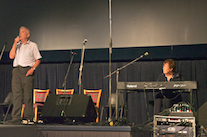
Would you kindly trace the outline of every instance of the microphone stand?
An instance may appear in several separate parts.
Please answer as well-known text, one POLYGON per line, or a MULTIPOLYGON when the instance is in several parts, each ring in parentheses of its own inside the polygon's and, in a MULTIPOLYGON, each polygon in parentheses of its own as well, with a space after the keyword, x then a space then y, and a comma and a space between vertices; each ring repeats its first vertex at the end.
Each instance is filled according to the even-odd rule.
POLYGON ((66 93, 66 89, 67 77, 68 75, 72 64, 75 53, 71 52, 72 55, 69 66, 68 65, 68 69, 65 76, 64 81, 62 85, 62 89, 63 88, 63 86, 66 93))
POLYGON ((112 111, 111 104, 111 91, 112 87, 111 74, 112 76, 111 71, 111 63, 112 49, 112 25, 111 10, 112 12, 111 7, 112 7, 111 4, 112 4, 111 0, 109 0, 109 20, 110 32, 110 36, 109 51, 109 98, 108 102, 109 108, 109 116, 108 121, 111 122, 112 111))
MULTIPOLYGON (((132 64, 138 60, 139 60, 145 56, 149 55, 148 54, 148 52, 144 53, 144 55, 141 55, 141 56, 137 58, 125 65, 119 68, 118 68, 110 74, 103 78, 106 78, 110 76, 111 78, 111 74, 112 76, 115 72, 116 74, 116 85, 118 85, 119 71, 123 69, 132 64)), ((117 121, 118 117, 118 97, 119 91, 116 87, 116 104, 115 109, 116 113, 115 118, 117 121)))
POLYGON ((87 40, 86 38, 83 42, 83 47, 82 51, 81 62, 79 70, 80 71, 79 76, 79 83, 78 81, 79 87, 79 94, 81 94, 81 84, 82 84, 81 80, 82 76, 83 62, 85 49, 85 44, 87 41, 87 40))
MULTIPOLYGON (((69 71, 71 67, 72 63, 75 53, 71 52, 72 55, 69 66, 68 65, 68 69, 65 76, 64 81, 62 85, 62 89, 64 86, 64 91, 65 89, 64 93, 65 95, 66 91, 66 86, 67 80, 66 82, 67 78, 67 77, 69 73, 69 71)), ((66 103, 64 107, 61 112, 61 116, 64 116, 65 114, 65 112, 66 106, 69 100, 67 99, 66 103)))
POLYGON ((0 62, 3 55, 6 45, 7 44, 5 44, 2 49, 2 51, 0 57, 0 62))

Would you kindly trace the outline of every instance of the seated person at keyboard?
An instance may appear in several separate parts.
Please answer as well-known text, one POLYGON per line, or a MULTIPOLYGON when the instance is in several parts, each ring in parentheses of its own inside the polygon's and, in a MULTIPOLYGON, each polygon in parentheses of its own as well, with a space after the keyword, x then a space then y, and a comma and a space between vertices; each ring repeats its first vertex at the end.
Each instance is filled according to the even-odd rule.
MULTIPOLYGON (((164 90, 161 90, 156 96, 156 98, 154 104, 154 113, 155 115, 161 112, 161 108, 162 106, 164 110, 165 109, 170 108, 172 106, 172 102, 175 103, 181 102, 182 98, 180 93, 173 90, 168 89, 164 90)), ((160 74, 157 80, 158 81, 168 81, 166 82, 175 81, 183 81, 183 77, 179 74, 175 72, 176 64, 174 60, 170 59, 166 59, 163 63, 163 73, 160 74)))

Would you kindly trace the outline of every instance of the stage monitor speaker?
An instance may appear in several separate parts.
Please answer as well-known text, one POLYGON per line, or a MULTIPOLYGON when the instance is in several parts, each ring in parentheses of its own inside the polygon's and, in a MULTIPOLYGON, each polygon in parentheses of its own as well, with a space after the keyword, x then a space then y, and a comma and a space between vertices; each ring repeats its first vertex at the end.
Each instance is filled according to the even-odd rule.
POLYGON ((196 115, 196 121, 197 121, 199 125, 203 125, 206 129, 207 127, 207 102, 206 102, 197 110, 196 115))
POLYGON ((43 120, 45 121, 45 120, 49 123, 53 122, 57 122, 60 123, 67 119, 77 122, 95 122, 96 116, 97 116, 96 113, 95 107, 90 96, 82 94, 64 95, 49 94, 42 110, 41 115, 43 120))

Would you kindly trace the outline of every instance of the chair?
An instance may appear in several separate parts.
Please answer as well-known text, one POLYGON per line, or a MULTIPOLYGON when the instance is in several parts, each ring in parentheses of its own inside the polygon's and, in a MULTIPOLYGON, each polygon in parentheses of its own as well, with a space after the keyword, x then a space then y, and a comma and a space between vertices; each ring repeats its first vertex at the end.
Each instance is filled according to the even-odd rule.
MULTIPOLYGON (((34 89, 33 94, 33 107, 35 115, 34 118, 34 122, 37 122, 38 116, 38 114, 41 114, 41 111, 38 110, 41 110, 43 108, 44 104, 44 101, 45 103, 47 97, 49 93, 49 89, 45 90, 38 89, 34 89)), ((23 117, 25 105, 23 104, 22 108, 21 117, 23 117)))
POLYGON ((56 89, 56 93, 57 95, 68 94, 74 94, 74 89, 65 89, 67 90, 63 89, 56 89))
POLYGON ((100 100, 102 89, 95 90, 95 89, 92 90, 84 89, 84 94, 90 95, 94 104, 95 104, 96 111, 97 115, 96 122, 100 121, 99 120, 99 108, 100 100))
MULTIPOLYGON (((123 93, 119 93, 119 97, 118 95, 119 101, 119 105, 118 109, 120 110, 120 118, 124 117, 123 116, 123 111, 125 106, 124 97, 123 93)), ((113 117, 115 113, 116 103, 116 93, 112 93, 111 96, 111 107, 114 108, 114 112, 113 117)), ((109 108, 109 98, 108 100, 107 103, 108 101, 107 105, 102 106, 100 118, 100 121, 102 121, 103 114, 104 108, 109 108)))
POLYGON ((3 121, 4 123, 7 118, 8 114, 10 111, 12 107, 13 101, 13 93, 11 92, 9 92, 3 103, 0 103, 1 108, 3 113, 3 117, 4 117, 3 121))

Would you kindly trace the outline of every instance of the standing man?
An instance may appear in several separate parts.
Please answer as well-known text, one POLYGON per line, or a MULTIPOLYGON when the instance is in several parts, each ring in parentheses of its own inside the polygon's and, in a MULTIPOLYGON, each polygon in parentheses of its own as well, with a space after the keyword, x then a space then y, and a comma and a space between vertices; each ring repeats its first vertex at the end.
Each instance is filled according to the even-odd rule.
POLYGON ((17 36, 14 40, 14 42, 9 54, 9 58, 13 60, 12 83, 13 100, 12 119, 10 120, 5 122, 5 124, 21 124, 21 119, 20 112, 21 114, 22 103, 26 104, 25 105, 25 109, 24 116, 25 120, 22 121, 25 124, 34 124, 33 119, 34 114, 33 109, 33 92, 34 72, 36 68, 37 68, 40 63, 40 60, 42 57, 39 52, 37 44, 29 40, 30 36, 30 32, 28 28, 27 28, 23 26, 19 28, 19 36, 17 36))
MULTIPOLYGON (((171 107, 172 103, 177 103, 183 100, 182 99, 180 92, 175 91, 173 90, 167 89, 165 90, 161 90, 156 96, 156 98, 154 104, 154 115, 159 114, 157 113, 161 112, 161 107, 163 107, 163 109, 166 109, 171 107)), ((158 81, 168 81, 166 82, 175 81, 183 81, 183 77, 179 74, 175 72, 176 66, 176 64, 174 60, 170 59, 166 59, 163 63, 163 73, 160 74, 157 80, 158 81)))

